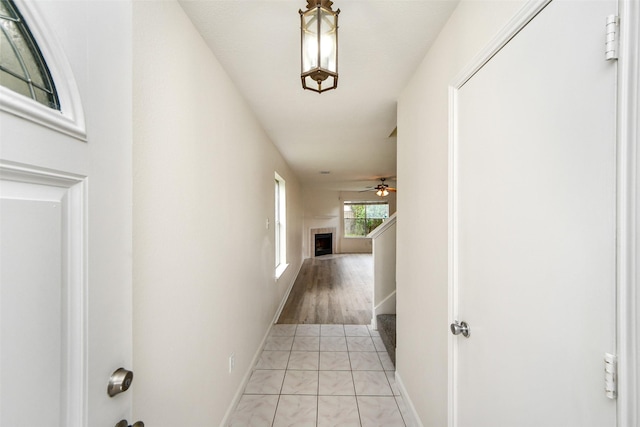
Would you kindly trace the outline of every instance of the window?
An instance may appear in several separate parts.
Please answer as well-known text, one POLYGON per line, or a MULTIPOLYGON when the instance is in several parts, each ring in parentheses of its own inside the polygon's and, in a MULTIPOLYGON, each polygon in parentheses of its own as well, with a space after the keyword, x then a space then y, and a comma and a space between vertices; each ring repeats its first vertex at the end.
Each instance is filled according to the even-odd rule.
POLYGON ((385 219, 389 217, 389 207, 388 202, 345 201, 344 204, 344 233, 345 237, 364 237, 381 224, 385 219))
POLYGON ((46 106, 60 111, 59 100, 49 71, 29 29, 14 3, 10 0, 0 0, 0 85, 13 91, 29 97, 46 106))
POLYGON ((276 277, 279 277, 286 268, 286 201, 285 180, 276 173, 275 176, 275 257, 276 277))

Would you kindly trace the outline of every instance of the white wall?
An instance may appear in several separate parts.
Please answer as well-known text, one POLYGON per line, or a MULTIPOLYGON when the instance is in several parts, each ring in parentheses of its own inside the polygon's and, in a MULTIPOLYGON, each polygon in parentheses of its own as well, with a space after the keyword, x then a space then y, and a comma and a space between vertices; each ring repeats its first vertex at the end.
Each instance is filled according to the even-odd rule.
POLYGON ((521 1, 490 1, 472 0, 461 2, 401 95, 398 106, 398 184, 401 190, 398 196, 398 209, 403 215, 397 226, 397 372, 424 426, 447 426, 448 306, 448 187, 448 86, 458 74, 523 5, 521 1))
MULTIPOLYGON (((320 228, 335 228, 337 233, 340 234, 342 226, 342 216, 341 203, 339 197, 339 192, 304 188, 303 193, 304 218, 303 235, 303 253, 305 257, 314 256, 311 252, 314 243, 310 241, 310 230, 320 228)), ((336 249, 338 253, 342 252, 339 237, 336 242, 336 249)))
POLYGON ((396 267, 397 217, 392 216, 372 233, 374 268, 374 275, 373 314, 375 323, 375 317, 379 314, 396 314, 396 301, 395 296, 390 297, 396 290, 396 267))
POLYGON ((155 426, 213 426, 221 423, 239 388, 286 292, 301 264, 302 219, 301 192, 297 180, 254 117, 249 108, 176 1, 133 2, 134 33, 134 150, 134 241, 134 363, 136 371, 136 387, 134 397, 134 418, 155 426), (288 269, 276 283, 274 276, 274 170, 285 179, 287 193, 288 269), (236 366, 233 374, 228 372, 229 355, 235 353, 236 366), (267 218, 272 226, 266 230, 267 218))
MULTIPOLYGON (((343 253, 372 253, 372 242, 370 238, 352 238, 344 237, 343 223, 341 219, 340 243, 343 253)), ((380 201, 381 198, 374 193, 376 192, 340 192, 340 208, 342 214, 343 205, 341 204, 345 201, 380 201)), ((383 198, 389 203, 389 214, 392 215, 396 210, 396 193, 391 192, 389 195, 383 198)))
MULTIPOLYGON (((337 232, 337 253, 372 253, 372 248, 371 238, 345 238, 343 228, 343 201, 380 201, 380 197, 376 196, 374 192, 346 192, 311 189, 305 188, 304 193, 304 253, 308 258, 310 251, 310 229, 330 227, 335 227, 337 232)), ((396 193, 391 193, 384 198, 389 202, 389 212, 391 216, 396 210, 396 193)))

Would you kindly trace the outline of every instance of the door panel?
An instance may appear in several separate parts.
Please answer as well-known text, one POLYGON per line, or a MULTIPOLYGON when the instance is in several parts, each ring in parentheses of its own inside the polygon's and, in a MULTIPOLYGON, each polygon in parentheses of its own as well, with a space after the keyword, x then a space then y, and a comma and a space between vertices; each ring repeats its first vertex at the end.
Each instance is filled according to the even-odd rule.
POLYGON ((84 365, 85 341, 83 316, 87 309, 85 302, 86 287, 82 272, 85 259, 83 248, 84 236, 84 182, 81 177, 56 173, 22 165, 0 162, 0 329, 1 347, 0 382, 2 389, 0 396, 0 426, 81 426, 83 422, 86 371, 84 365))
POLYGON ((1 199, 0 204, 1 232, 0 249, 0 273, 1 331, 3 339, 1 353, 2 360, 0 380, 3 385, 11 385, 11 389, 5 388, 2 397, 0 424, 7 426, 31 425, 36 426, 60 425, 64 390, 60 375, 60 368, 64 354, 62 342, 62 311, 61 236, 62 232, 61 205, 58 201, 16 200, 1 199), (23 304, 23 299, 30 303, 23 304))
POLYGON ((120 367, 132 369, 131 244, 131 145, 132 141, 131 90, 131 1, 15 1, 41 47, 58 89, 62 111, 41 113, 46 107, 3 90, 0 106, 0 201, 3 211, 0 220, 0 266, 2 276, 0 285, 0 341, 2 356, 0 368, 0 427, 74 427, 113 426, 122 419, 131 420, 132 389, 120 395, 109 397, 107 387, 111 373, 120 367), (14 101, 21 109, 19 114, 6 106, 14 101), (82 131, 70 132, 70 127, 80 127, 82 131))
POLYGON ((455 337, 454 347, 455 418, 459 427, 503 426, 600 427, 615 425, 615 403, 604 396, 603 354, 615 350, 615 77, 615 64, 604 61, 603 42, 605 16, 616 12, 614 1, 553 1, 467 82, 457 93, 454 208, 457 216, 454 228, 455 317, 470 324, 470 338, 455 337))

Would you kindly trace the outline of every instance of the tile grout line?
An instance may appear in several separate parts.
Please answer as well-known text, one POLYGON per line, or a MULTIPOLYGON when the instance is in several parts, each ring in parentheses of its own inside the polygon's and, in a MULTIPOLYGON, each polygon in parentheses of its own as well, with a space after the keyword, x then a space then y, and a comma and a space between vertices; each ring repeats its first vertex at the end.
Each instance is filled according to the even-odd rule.
MULTIPOLYGON (((315 393, 316 401, 316 413, 315 422, 317 427, 321 421, 320 412, 320 397, 325 396, 320 394, 320 373, 323 372, 320 360, 322 353, 346 353, 349 363, 349 370, 335 369, 324 369, 328 372, 349 372, 352 384, 354 388, 353 394, 327 394, 328 397, 351 397, 355 400, 359 426, 362 427, 362 416, 359 397, 372 397, 385 398, 392 397, 399 414, 402 425, 407 426, 404 415, 400 407, 397 396, 391 384, 388 367, 383 361, 380 353, 385 353, 378 350, 373 341, 374 335, 371 335, 371 330, 367 328, 367 335, 361 335, 362 332, 354 330, 351 335, 347 335, 346 325, 340 325, 344 335, 322 335, 322 325, 318 325, 318 335, 298 335, 298 329, 300 325, 296 325, 290 346, 286 349, 281 350, 288 352, 283 376, 278 393, 278 397, 270 426, 274 427, 283 394, 284 386, 288 373, 294 371, 315 371, 317 380, 315 393), (390 395, 382 394, 358 394, 355 383, 354 372, 381 372, 390 391, 390 395), (318 354, 317 369, 305 369, 303 364, 300 369, 292 369, 291 364, 294 351, 318 354), (352 356, 356 354, 367 354, 376 353, 376 359, 380 364, 380 369, 354 369, 352 356), (321 351, 321 341, 323 336, 339 338, 341 337, 345 339, 346 350, 321 351), (311 350, 302 349, 294 350, 295 337, 318 337, 318 348, 311 350), (369 338, 373 345, 373 350, 350 349, 348 337, 355 338, 369 338)), ((271 370, 280 370, 272 365, 268 368, 261 368, 271 370)), ((267 350, 263 349, 262 352, 269 351, 279 351, 275 349, 267 350)), ((324 332, 331 334, 330 329, 324 332)), ((294 396, 299 393, 289 393, 294 396)), ((259 370, 254 366, 253 371, 259 370)))
MULTIPOLYGON (((278 413, 278 407, 280 406, 280 402, 282 395, 282 390, 286 376, 288 366, 291 356, 293 344, 294 339, 293 341, 292 339, 291 347, 289 350, 289 355, 287 359, 287 364, 285 367, 283 378, 280 387, 278 395, 278 401, 277 401, 272 421, 271 426, 275 425, 275 420, 278 413)), ((264 348, 262 351, 264 352, 264 348)))
POLYGON ((320 380, 319 377, 319 354, 318 356, 318 380, 316 390, 316 427, 318 427, 320 416, 319 412, 320 408, 319 400, 320 394, 319 385, 320 380))

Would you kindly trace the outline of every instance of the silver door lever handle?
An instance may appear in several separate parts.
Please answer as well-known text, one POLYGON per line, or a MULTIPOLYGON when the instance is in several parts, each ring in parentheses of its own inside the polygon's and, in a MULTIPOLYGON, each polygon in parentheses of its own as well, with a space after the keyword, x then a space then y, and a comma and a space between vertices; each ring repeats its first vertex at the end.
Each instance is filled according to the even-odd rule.
POLYGON ((464 322, 460 322, 456 321, 450 325, 451 332, 455 335, 460 335, 461 333, 464 337, 468 338, 470 335, 470 329, 467 323, 463 321, 464 322))

